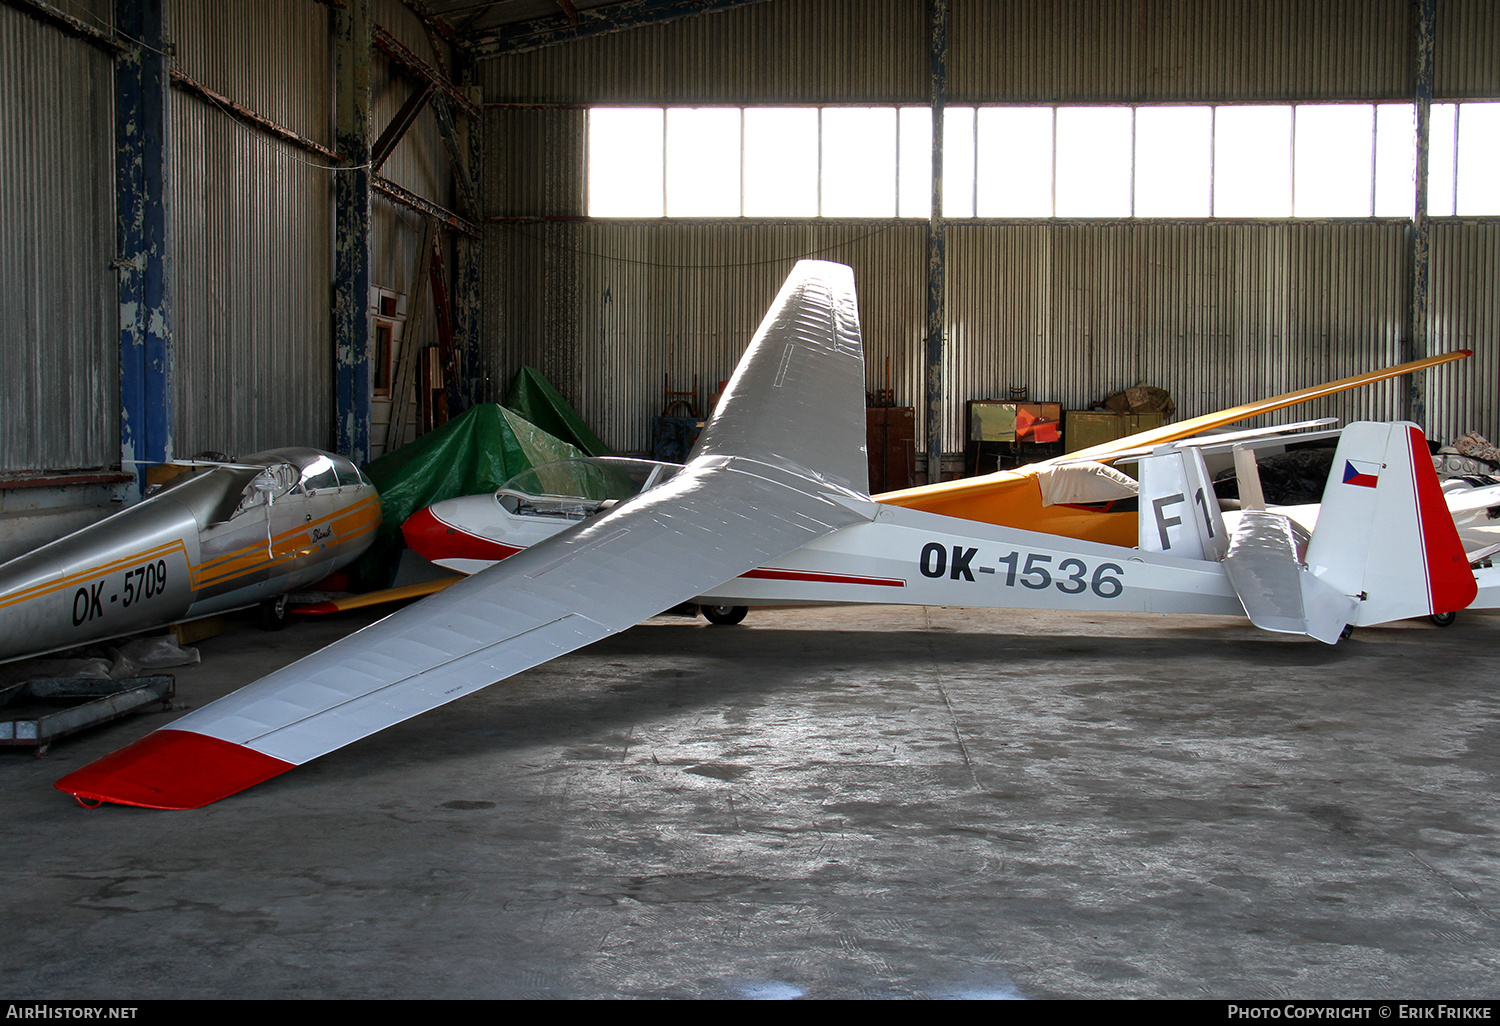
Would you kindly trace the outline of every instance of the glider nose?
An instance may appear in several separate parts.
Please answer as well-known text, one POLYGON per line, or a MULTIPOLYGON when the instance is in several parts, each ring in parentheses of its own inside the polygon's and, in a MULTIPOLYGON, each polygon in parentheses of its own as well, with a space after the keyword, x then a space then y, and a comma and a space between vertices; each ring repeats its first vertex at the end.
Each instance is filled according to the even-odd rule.
POLYGON ((503 544, 464 530, 446 522, 434 514, 431 506, 412 514, 401 526, 407 546, 424 558, 435 563, 445 559, 500 560, 521 550, 517 547, 503 544))

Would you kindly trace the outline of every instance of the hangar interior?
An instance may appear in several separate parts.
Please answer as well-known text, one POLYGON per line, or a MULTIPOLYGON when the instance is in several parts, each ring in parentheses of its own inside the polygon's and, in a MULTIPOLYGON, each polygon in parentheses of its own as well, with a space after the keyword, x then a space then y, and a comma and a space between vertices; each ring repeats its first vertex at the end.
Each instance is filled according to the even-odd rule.
MULTIPOLYGON (((4 274, 2 511, 88 500, 145 460, 313 444, 364 460, 384 450, 390 409, 380 336, 418 318, 412 281, 427 224, 438 232, 455 350, 442 377, 452 409, 499 400, 518 367, 538 367, 614 451, 642 453, 664 386, 708 392, 728 374, 793 260, 807 254, 852 264, 860 294, 870 388, 916 410, 918 466, 964 451, 964 403, 1027 387, 1031 397, 1077 408, 1143 380, 1170 390, 1183 417, 1455 348, 1476 356, 1445 373, 1358 390, 1309 409, 1309 415, 1414 418, 1443 440, 1470 430, 1496 435, 1497 209, 1478 198, 1500 74, 1494 5, 1479 0, 1283 3, 929 4, 898 0, 604 3, 302 2, 199 4, 14 1, 2 9, 12 72, 5 80, 4 274), (1125 111, 1143 147, 1152 111, 1196 107, 1225 121, 1245 104, 1281 112, 1289 132, 1283 164, 1318 140, 1292 126, 1337 105, 1415 104, 1366 134, 1414 137, 1412 109, 1440 112, 1418 120, 1431 190, 1382 172, 1380 215, 1290 216, 1144 216, 1014 216, 987 216, 1022 187, 1002 177, 1028 138, 991 120, 996 111, 1125 111), (902 174, 944 166, 936 199, 906 190, 885 216, 589 216, 589 195, 620 175, 588 157, 591 109, 815 109, 828 124, 850 109, 922 114, 941 107, 951 132, 903 133, 902 174)), ((839 194, 837 139, 827 127, 818 163, 826 196, 839 194)), ((1221 147, 1211 173, 1226 183, 1238 158, 1221 147)))
MULTIPOLYGON (((6 0, 0 7, 0 424, 0 514, 10 541, 139 497, 148 466, 179 457, 311 445, 364 463, 420 432, 422 418, 501 400, 519 368, 537 367, 616 453, 643 454, 666 392, 725 380, 797 258, 849 263, 857 281, 870 391, 915 411, 918 478, 962 471, 969 401, 1013 392, 1079 409, 1140 381, 1168 389, 1182 418, 1456 348, 1471 359, 1310 403, 1299 416, 1416 420, 1435 439, 1500 432, 1500 208, 1493 185, 1500 104, 1500 8, 1488 0, 505 0, 6 0), (750 134, 773 113, 815 124, 812 205, 759 214, 750 134), (1162 110, 1208 125, 1199 178, 1168 180, 1207 198, 1158 215, 1139 186, 1163 159, 1146 144, 1162 110), (1365 121, 1354 191, 1316 207, 1312 188, 1340 107, 1365 121), (672 160, 671 130, 701 111, 731 112, 739 162, 672 160), (872 171, 839 150, 840 129, 888 134, 889 194, 862 206, 842 195, 872 171), (601 128, 623 111, 656 128, 663 158, 640 186, 601 128), (1125 185, 1099 201, 1062 170, 1104 159, 1077 139, 1119 132, 1125 185), (1271 112, 1274 157, 1218 145, 1245 110, 1271 112), (693 179, 730 181, 731 212, 675 208, 674 189, 693 179), (1282 191, 1247 214, 1229 200, 1241 163, 1282 191), (409 406, 391 359, 406 331, 427 348, 409 406)), ((727 642, 663 619, 524 678, 518 688, 348 750, 234 807, 146 818, 127 808, 76 819, 49 782, 152 726, 145 715, 35 763, 6 759, 25 830, 5 842, 23 887, 6 902, 28 953, 0 972, 16 996, 997 997, 1480 996, 1492 991, 1496 956, 1496 707, 1486 660, 1500 622, 1482 612, 1454 632, 1403 624, 1334 650, 1257 639, 1242 623, 994 616, 917 608, 899 613, 779 612, 727 642), (38 832, 55 840, 47 861, 25 846, 38 832)), ((226 666, 187 669, 209 700, 330 640, 324 625, 293 641, 224 638, 226 666)))

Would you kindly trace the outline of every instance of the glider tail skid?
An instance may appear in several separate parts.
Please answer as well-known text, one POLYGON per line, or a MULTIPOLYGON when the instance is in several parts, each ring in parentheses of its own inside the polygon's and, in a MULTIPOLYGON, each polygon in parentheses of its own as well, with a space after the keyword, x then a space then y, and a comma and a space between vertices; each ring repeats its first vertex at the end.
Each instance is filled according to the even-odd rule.
POLYGON ((562 532, 177 721, 58 781, 56 787, 81 799, 171 809, 199 808, 397 723, 612 634, 841 529, 870 521, 878 508, 866 494, 863 358, 852 270, 841 265, 805 260, 793 270, 746 352, 689 462, 678 474, 571 531, 562 532), (828 419, 827 407, 850 411, 828 419))

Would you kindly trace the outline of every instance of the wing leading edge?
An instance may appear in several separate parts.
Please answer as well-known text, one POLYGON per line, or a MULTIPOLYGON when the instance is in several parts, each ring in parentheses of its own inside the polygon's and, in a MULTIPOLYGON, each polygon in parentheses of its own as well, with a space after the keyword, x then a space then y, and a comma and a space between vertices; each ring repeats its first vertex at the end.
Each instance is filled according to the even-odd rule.
POLYGON ((201 709, 60 780, 55 786, 82 799, 169 809, 200 807, 383 729, 621 630, 840 528, 872 519, 877 508, 865 494, 864 423, 847 417, 828 425, 825 402, 863 390, 863 361, 851 270, 841 265, 804 261, 797 266, 756 334, 692 460, 677 476, 574 531, 564 532, 201 709))

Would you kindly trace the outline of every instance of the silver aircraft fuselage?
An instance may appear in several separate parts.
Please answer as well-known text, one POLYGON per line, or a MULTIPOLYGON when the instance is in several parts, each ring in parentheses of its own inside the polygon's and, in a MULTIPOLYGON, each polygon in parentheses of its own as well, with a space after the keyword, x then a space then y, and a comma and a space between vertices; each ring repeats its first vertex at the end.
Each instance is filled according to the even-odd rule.
POLYGON ((148 499, 0 566, 0 662, 38 655, 256 604, 316 581, 360 556, 373 540, 382 515, 377 491, 349 460, 313 449, 287 448, 257 454, 231 464, 177 477, 148 499))

